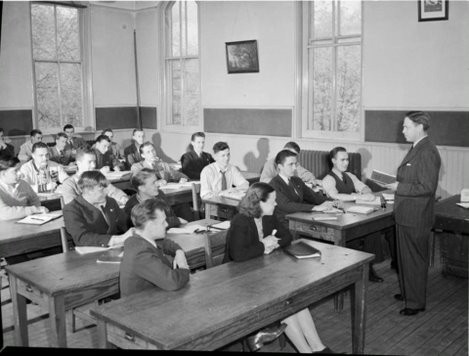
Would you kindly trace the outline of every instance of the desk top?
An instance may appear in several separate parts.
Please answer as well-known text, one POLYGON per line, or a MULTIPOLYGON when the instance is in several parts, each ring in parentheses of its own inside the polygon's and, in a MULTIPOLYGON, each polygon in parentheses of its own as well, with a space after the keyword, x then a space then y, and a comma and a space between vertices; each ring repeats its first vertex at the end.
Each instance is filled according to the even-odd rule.
POLYGON ((229 206, 236 207, 238 206, 240 201, 236 199, 232 199, 219 196, 215 196, 213 197, 205 199, 202 199, 203 202, 206 203, 229 206))
POLYGON ((465 234, 469 234, 469 209, 463 208, 455 204, 460 202, 460 196, 459 194, 442 200, 435 205, 435 219, 434 228, 441 229, 454 232, 461 232, 465 234))
MULTIPOLYGON (((150 289, 92 309, 92 314, 112 323, 164 349, 174 349, 199 339, 209 339, 220 330, 236 322, 246 333, 256 326, 249 323, 249 317, 254 317, 262 309, 277 306, 279 302, 283 302, 332 279, 372 260, 372 254, 308 240, 303 240, 322 251, 322 259, 315 258, 299 260, 288 255, 279 249, 271 254, 242 262, 231 262, 191 275, 188 285, 177 291, 165 291, 150 289)), ((287 307, 281 307, 278 318, 284 317, 292 313, 287 307)))
POLYGON ((41 225, 21 224, 16 222, 21 219, 5 221, 0 221, 0 246, 5 243, 9 243, 13 241, 18 241, 45 234, 60 230, 61 227, 64 226, 63 216, 41 225))
MULTIPOLYGON (((92 253, 81 255, 75 251, 71 251, 66 253, 58 254, 8 266, 5 267, 7 271, 39 289, 47 294, 52 295, 63 294, 70 291, 102 283, 109 280, 116 279, 117 284, 120 265, 111 263, 97 263, 97 257, 104 252, 92 253)), ((192 267, 194 259, 205 258, 204 251, 204 234, 168 234, 167 238, 171 239, 179 244, 185 252, 190 266, 192 267)), ((208 225, 218 222, 214 220, 207 219, 194 222, 192 224, 208 225)))

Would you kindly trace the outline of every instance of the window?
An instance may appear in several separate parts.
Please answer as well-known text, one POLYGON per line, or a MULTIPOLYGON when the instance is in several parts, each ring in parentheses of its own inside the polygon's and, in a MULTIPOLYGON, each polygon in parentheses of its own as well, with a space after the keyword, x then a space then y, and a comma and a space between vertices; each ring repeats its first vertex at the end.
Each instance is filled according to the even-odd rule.
POLYGON ((71 123, 77 128, 83 128, 85 124, 85 100, 87 96, 84 85, 83 46, 83 21, 80 9, 72 7, 49 4, 31 3, 31 21, 33 64, 35 91, 35 104, 37 127, 46 132, 55 132, 62 129, 64 124, 71 123))
POLYGON ((165 91, 165 120, 166 126, 177 127, 191 127, 191 129, 200 125, 201 110, 200 97, 200 77, 198 23, 198 4, 194 1, 170 2, 165 9, 165 91))
POLYGON ((361 39, 362 27, 361 12, 362 7, 360 1, 346 1, 332 0, 326 1, 303 2, 303 78, 302 113, 303 132, 310 137, 360 139, 361 110, 361 39))

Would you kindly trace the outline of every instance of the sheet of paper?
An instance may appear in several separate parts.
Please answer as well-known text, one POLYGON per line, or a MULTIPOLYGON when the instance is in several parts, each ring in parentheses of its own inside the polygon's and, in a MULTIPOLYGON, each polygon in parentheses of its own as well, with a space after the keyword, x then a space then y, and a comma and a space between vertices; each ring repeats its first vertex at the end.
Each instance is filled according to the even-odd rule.
POLYGON ((228 220, 215 224, 214 224, 210 226, 216 229, 225 230, 229 229, 230 225, 230 221, 228 220))
POLYGON ((204 226, 195 224, 195 225, 186 226, 177 228, 172 228, 167 231, 168 233, 181 234, 191 234, 195 232, 196 231, 200 232, 201 231, 207 231, 207 228, 204 226))
POLYGON ((462 207, 467 209, 468 207, 469 209, 469 203, 455 203, 458 205, 462 207))
POLYGON ((110 247, 106 247, 90 246, 76 246, 75 249, 75 251, 81 255, 86 254, 97 252, 103 252, 110 249, 110 247))

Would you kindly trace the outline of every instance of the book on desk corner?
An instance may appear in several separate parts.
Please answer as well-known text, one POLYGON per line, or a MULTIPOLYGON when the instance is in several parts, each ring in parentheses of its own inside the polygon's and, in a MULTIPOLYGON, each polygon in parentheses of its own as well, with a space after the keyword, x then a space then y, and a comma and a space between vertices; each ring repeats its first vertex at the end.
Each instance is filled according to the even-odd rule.
POLYGON ((123 258, 124 252, 123 246, 122 246, 118 248, 113 248, 108 250, 103 253, 97 258, 97 262, 100 263, 121 263, 123 258))
POLYGON ((285 252, 293 256, 298 259, 303 259, 310 258, 321 257, 321 251, 317 249, 303 241, 300 241, 296 243, 293 243, 285 248, 285 252))
POLYGON ((56 211, 52 212, 39 214, 36 214, 30 215, 22 219, 17 221, 17 223, 28 224, 37 225, 41 225, 62 216, 62 211, 56 211))
POLYGON ((348 213, 367 214, 369 214, 376 210, 371 206, 355 205, 354 205, 350 207, 345 211, 348 213))

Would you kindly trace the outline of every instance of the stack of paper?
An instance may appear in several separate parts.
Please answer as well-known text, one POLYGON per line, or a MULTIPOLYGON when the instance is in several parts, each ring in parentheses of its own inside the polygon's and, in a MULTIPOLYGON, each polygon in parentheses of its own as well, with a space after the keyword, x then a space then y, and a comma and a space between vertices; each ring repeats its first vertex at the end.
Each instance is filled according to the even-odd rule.
POLYGON ((377 196, 372 200, 368 200, 362 199, 359 197, 356 198, 356 203, 359 204, 371 205, 376 206, 380 206, 381 204, 381 200, 379 196, 377 196))
POLYGON ((58 218, 62 216, 62 211, 54 211, 54 212, 39 214, 34 214, 26 217, 16 222, 19 223, 38 225, 41 225, 54 219, 58 218))
POLYGON ((200 232, 207 231, 207 227, 202 225, 194 224, 195 225, 186 226, 178 228, 172 228, 167 231, 168 233, 179 234, 191 234, 200 232))
POLYGON ((374 208, 370 206, 367 206, 355 205, 353 206, 352 206, 347 209, 347 213, 353 213, 364 214, 368 214, 374 211, 374 208))

